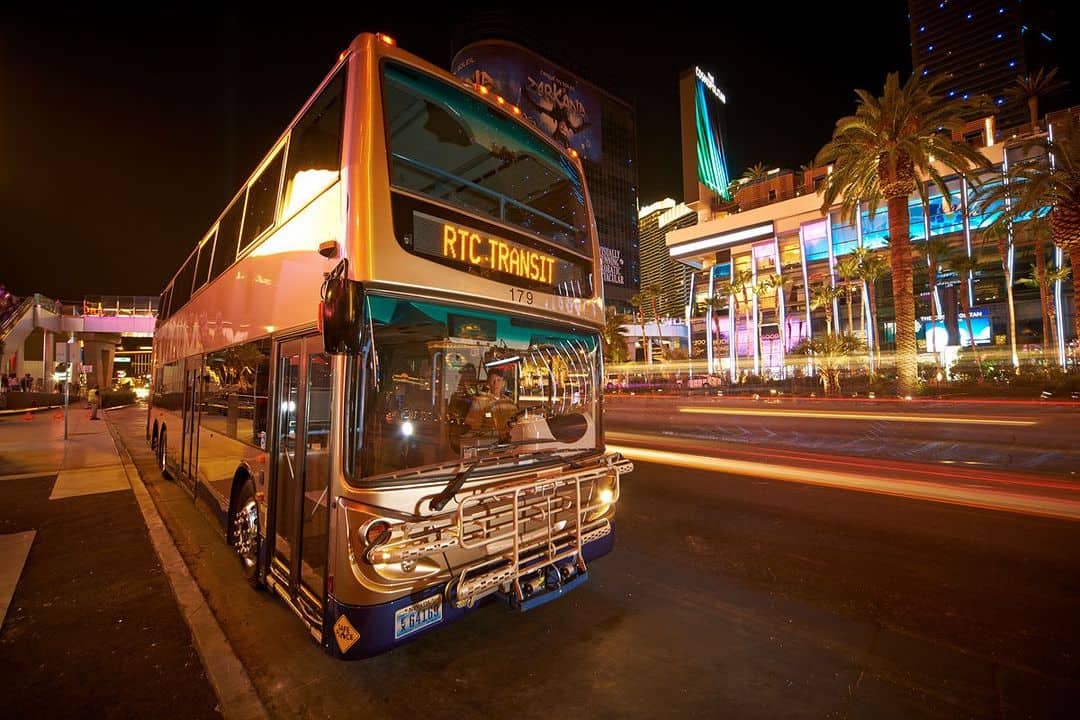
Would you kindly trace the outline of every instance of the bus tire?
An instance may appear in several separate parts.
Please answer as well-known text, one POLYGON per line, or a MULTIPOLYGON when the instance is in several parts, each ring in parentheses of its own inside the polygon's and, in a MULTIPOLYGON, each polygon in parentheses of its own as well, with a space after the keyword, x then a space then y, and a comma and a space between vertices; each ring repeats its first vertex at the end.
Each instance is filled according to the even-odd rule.
POLYGON ((249 476, 243 483, 238 490, 232 504, 233 511, 230 520, 230 533, 235 550, 248 583, 257 590, 262 587, 260 567, 261 545, 259 508, 256 500, 253 482, 249 476))

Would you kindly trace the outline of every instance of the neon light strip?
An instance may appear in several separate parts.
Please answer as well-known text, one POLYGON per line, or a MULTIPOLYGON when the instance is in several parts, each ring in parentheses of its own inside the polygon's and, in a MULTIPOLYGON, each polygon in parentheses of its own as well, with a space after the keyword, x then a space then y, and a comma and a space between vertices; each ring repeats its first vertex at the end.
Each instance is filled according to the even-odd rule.
POLYGON ((773 233, 773 224, 771 221, 764 224, 747 228, 740 230, 686 243, 669 248, 670 254, 673 258, 682 256, 708 249, 716 248, 742 241, 766 236, 773 233))

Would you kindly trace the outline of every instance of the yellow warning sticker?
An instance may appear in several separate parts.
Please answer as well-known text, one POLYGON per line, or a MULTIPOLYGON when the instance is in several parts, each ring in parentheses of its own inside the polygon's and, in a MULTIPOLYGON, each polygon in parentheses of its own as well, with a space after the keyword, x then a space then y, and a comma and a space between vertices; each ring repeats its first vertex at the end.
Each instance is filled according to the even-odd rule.
POLYGON ((360 636, 345 615, 341 615, 335 623, 333 628, 336 641, 340 651, 343 655, 358 641, 360 636))

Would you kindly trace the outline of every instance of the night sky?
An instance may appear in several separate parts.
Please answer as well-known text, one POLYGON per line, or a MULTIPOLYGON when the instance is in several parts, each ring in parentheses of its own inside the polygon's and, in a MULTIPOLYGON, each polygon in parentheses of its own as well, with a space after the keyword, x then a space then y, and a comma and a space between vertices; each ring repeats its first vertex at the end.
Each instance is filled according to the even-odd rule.
POLYGON ((363 31, 387 31, 407 50, 447 69, 454 50, 474 38, 478 28, 500 30, 636 107, 641 204, 667 197, 681 199, 678 74, 695 63, 712 70, 727 99, 728 170, 736 177, 753 162, 792 168, 809 161, 830 136, 836 119, 854 111, 856 86, 880 93, 887 71, 910 72, 906 3, 893 1, 855 5, 806 3, 792 10, 765 3, 760 11, 680 7, 677 15, 624 18, 616 26, 602 16, 558 11, 563 6, 530 5, 527 12, 432 12, 415 8, 406 13, 340 12, 263 23, 244 15, 58 15, 54 18, 0 16, 0 282, 19 295, 35 292, 74 301, 88 294, 156 295, 355 35, 363 31))

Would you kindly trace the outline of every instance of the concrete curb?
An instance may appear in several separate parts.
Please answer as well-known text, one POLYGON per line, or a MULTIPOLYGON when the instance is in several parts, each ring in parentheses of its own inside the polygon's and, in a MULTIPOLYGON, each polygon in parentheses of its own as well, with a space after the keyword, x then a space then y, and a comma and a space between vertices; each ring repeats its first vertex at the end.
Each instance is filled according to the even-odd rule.
POLYGON ((39 406, 30 408, 16 409, 8 409, 0 410, 0 417, 11 415, 21 415, 27 412, 31 412, 32 413, 56 409, 62 409, 64 405, 53 405, 51 406, 39 406))
POLYGON ((194 643, 218 700, 224 717, 228 720, 263 720, 269 717, 244 667, 234 652, 175 545, 125 445, 114 426, 110 422, 109 429, 112 439, 145 521, 152 544, 176 597, 182 615, 192 634, 194 643))

